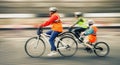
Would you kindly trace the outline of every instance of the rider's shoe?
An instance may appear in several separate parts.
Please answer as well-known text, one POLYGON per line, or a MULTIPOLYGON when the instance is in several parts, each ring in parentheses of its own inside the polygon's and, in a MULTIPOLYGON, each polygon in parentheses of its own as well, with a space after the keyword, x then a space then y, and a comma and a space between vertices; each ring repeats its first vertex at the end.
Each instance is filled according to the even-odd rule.
POLYGON ((53 56, 58 54, 58 52, 56 51, 52 51, 47 55, 49 56, 53 56))

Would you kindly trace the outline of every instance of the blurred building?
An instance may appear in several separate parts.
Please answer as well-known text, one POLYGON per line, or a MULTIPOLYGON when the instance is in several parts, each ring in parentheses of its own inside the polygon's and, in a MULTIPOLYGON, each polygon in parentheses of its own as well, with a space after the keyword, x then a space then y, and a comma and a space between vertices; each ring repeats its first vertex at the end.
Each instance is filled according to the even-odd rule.
POLYGON ((52 6, 54 6, 58 8, 64 22, 70 22, 74 21, 73 16, 73 12, 78 11, 84 12, 84 15, 85 17, 94 19, 98 22, 96 23, 119 23, 120 19, 120 0, 0 0, 0 25, 12 25, 10 24, 14 25, 21 24, 28 25, 33 24, 35 25, 39 23, 44 21, 46 19, 44 18, 38 18, 41 17, 47 17, 48 15, 48 8, 52 6))
POLYGON ((89 12, 94 12, 92 13, 99 12, 97 13, 103 12, 101 13, 105 12, 103 13, 108 12, 106 13, 111 12, 109 13, 113 12, 111 13, 116 12, 114 13, 119 12, 120 12, 120 0, 0 0, 0 13, 46 13, 48 12, 48 8, 51 6, 55 6, 59 8, 60 9, 59 11, 63 13, 70 13, 76 11, 89 12))

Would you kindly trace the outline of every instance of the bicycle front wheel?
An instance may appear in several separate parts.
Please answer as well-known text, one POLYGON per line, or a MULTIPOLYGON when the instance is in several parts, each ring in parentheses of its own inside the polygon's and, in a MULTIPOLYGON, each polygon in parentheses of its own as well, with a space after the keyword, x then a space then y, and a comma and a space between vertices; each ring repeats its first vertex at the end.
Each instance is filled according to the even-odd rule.
POLYGON ((110 50, 110 49, 107 43, 103 42, 97 42, 94 47, 96 49, 94 51, 96 55, 100 57, 104 57, 108 55, 110 50))
POLYGON ((25 51, 27 54, 28 55, 31 57, 36 58, 34 57, 39 57, 43 55, 45 51, 46 47, 44 42, 41 38, 35 37, 31 37, 33 38, 28 39, 25 44, 25 48, 24 46, 25 50, 25 51))
POLYGON ((59 54, 65 57, 69 57, 72 56, 77 52, 78 48, 77 42, 74 40, 75 39, 69 36, 65 36, 61 38, 57 45, 58 52, 61 53, 59 54), (64 43, 64 44, 63 45, 63 43, 64 43), (66 48, 66 46, 67 46, 67 47, 66 48))
POLYGON ((66 31, 68 32, 64 32, 60 34, 63 36, 69 36, 75 38, 75 34, 72 32, 66 31))

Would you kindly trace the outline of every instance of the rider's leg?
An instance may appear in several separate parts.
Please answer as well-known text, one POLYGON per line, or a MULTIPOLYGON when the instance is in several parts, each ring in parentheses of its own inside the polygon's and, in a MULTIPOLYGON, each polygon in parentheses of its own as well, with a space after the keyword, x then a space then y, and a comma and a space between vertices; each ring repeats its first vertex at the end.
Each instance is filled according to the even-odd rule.
POLYGON ((76 36, 79 37, 80 37, 81 32, 85 31, 86 29, 87 28, 78 27, 80 28, 76 28, 74 31, 76 36))
POLYGON ((92 48, 91 45, 91 43, 89 39, 89 36, 85 36, 84 41, 83 42, 86 47, 88 47, 92 48))
POLYGON ((51 51, 48 55, 48 56, 52 56, 57 54, 56 49, 56 47, 54 43, 55 38, 58 36, 59 32, 54 31, 50 30, 52 31, 48 31, 47 34, 50 35, 50 39, 49 40, 51 47, 51 51))
POLYGON ((85 50, 88 52, 92 53, 92 49, 93 47, 94 46, 90 45, 89 38, 87 35, 84 39, 84 43, 83 43, 85 47, 85 50))
POLYGON ((51 46, 51 51, 56 51, 56 47, 54 43, 55 38, 57 37, 60 32, 52 31, 49 41, 51 46))
POLYGON ((51 30, 47 32, 46 33, 46 34, 51 35, 51 33, 54 31, 51 30))

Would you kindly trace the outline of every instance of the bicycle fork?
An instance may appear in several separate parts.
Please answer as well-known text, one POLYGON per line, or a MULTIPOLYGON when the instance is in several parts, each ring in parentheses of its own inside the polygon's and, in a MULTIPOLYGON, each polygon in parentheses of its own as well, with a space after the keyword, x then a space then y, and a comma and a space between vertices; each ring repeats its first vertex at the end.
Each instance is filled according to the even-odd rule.
POLYGON ((35 43, 37 43, 34 48, 38 48, 37 47, 39 43, 39 36, 37 36, 37 42, 35 43))

